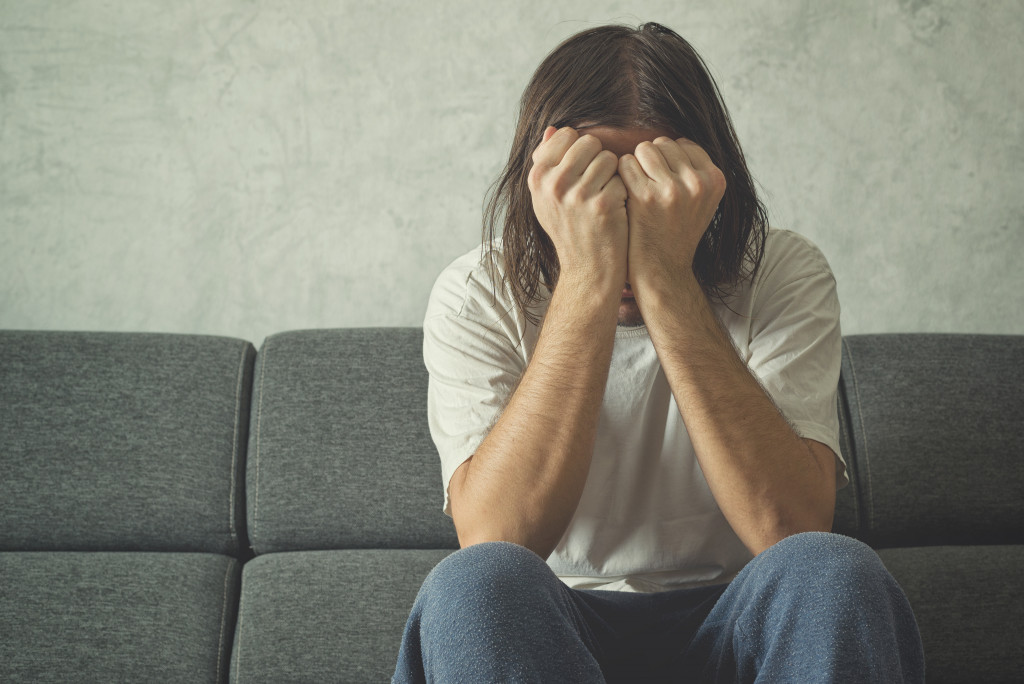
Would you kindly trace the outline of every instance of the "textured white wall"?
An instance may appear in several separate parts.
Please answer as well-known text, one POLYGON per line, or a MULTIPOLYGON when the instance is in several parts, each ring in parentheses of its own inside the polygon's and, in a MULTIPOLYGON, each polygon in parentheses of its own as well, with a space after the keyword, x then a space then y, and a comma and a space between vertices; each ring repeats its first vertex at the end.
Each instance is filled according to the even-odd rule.
POLYGON ((0 0, 0 328, 176 331, 234 335, 259 343, 267 334, 291 328, 419 324, 432 281, 443 265, 478 242, 482 198, 507 156, 517 99, 536 65, 562 38, 597 23, 657 20, 678 30, 703 53, 719 82, 775 224, 807 234, 827 252, 839 280, 846 333, 889 331, 1024 332, 1024 278, 1017 263, 1024 248, 1023 3, 1016 1, 855 0, 750 2, 532 0, 519 2, 191 1, 73 2, 0 0))

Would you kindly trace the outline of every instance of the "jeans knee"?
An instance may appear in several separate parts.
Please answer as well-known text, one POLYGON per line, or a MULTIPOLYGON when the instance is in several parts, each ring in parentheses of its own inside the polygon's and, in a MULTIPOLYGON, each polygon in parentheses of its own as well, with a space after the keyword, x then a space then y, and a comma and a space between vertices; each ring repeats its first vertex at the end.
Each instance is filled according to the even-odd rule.
POLYGON ((857 561, 868 560, 877 556, 871 548, 859 540, 844 535, 827 532, 804 532, 786 537, 766 551, 801 558, 841 559, 857 561))
POLYGON ((847 591, 852 588, 875 584, 888 584, 894 581, 873 549, 861 541, 842 535, 823 532, 806 532, 787 537, 765 551, 755 560, 788 584, 808 588, 815 587, 821 590, 847 591))
POLYGON ((423 584, 418 601, 423 608, 440 607, 447 612, 463 606, 468 610, 478 610, 485 606, 503 609, 509 607, 494 604, 514 603, 523 592, 537 592, 551 579, 558 580, 544 560, 524 547, 509 542, 487 542, 463 548, 444 559, 430 573, 423 584))
POLYGON ((463 548, 445 558, 433 569, 427 579, 429 583, 447 585, 471 580, 475 583, 499 583, 505 585, 527 580, 538 572, 544 572, 549 567, 539 556, 524 547, 508 542, 487 542, 463 548))

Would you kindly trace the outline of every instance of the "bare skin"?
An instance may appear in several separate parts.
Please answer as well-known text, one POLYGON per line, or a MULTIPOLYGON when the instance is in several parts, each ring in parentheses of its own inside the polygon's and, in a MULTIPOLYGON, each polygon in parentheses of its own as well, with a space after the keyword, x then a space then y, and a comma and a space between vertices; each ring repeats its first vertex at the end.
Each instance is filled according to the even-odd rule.
POLYGON ((608 372, 616 325, 646 325, 694 446, 700 466, 725 517, 747 547, 756 554, 792 533, 831 529, 834 501, 835 460, 829 447, 795 434, 739 357, 692 273, 693 256, 725 190, 725 177, 701 148, 689 140, 669 138, 663 130, 598 127, 549 129, 535 152, 529 181, 535 213, 557 249, 561 270, 532 360, 502 416, 474 455, 454 472, 449 488, 453 516, 461 545, 500 540, 518 543, 546 558, 557 545, 578 505, 590 466, 598 416, 608 372))

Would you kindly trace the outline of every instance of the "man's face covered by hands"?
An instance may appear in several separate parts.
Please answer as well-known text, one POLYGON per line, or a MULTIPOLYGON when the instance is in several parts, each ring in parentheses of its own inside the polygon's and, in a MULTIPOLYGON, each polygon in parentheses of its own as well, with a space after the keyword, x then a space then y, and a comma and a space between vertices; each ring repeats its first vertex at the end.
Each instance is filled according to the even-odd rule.
POLYGON ((653 296, 673 279, 693 278, 692 265, 697 245, 714 216, 725 189, 725 177, 700 147, 685 138, 674 139, 670 131, 654 128, 620 128, 598 125, 577 128, 546 129, 542 143, 534 151, 530 186, 535 214, 557 249, 563 275, 583 272, 583 280, 593 279, 596 286, 609 279, 622 287, 617 321, 620 326, 643 325, 642 306, 644 295, 653 296))

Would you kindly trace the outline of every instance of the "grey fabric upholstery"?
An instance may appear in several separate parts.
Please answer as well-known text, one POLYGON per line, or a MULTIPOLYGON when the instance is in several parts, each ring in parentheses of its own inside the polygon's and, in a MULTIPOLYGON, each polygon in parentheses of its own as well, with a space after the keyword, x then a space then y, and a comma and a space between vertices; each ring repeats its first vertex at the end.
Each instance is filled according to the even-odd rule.
POLYGON ((926 659, 927 679, 930 684, 985 682, 985 684, 1021 682, 1021 658, 1024 653, 1024 601, 1021 596, 1021 579, 1024 566, 1024 546, 1016 545, 995 546, 940 546, 881 550, 878 555, 903 588, 914 610, 922 635, 926 659))
POLYGON ((427 375, 422 363, 422 330, 415 328, 322 330, 282 333, 267 338, 257 356, 247 482, 247 498, 252 548, 258 553, 288 550, 363 548, 457 548, 452 522, 441 512, 440 464, 427 427, 425 400, 427 375))
MULTIPOLYGON (((268 337, 258 355, 247 341, 200 336, 0 331, 0 681, 225 681, 242 682, 319 681, 386 682, 393 668, 403 624, 424 576, 457 545, 451 521, 443 515, 439 462, 427 430, 420 328, 294 331, 268 337)), ((920 624, 931 682, 1013 681, 1024 667, 1024 609, 1019 589, 1024 546, 1024 336, 870 335, 844 338, 839 414, 851 484, 838 494, 834 529, 873 544, 908 594, 920 624)))
POLYGON ((393 672, 404 625, 423 579, 451 550, 354 550, 275 553, 256 557, 245 565, 233 659, 231 665, 231 682, 388 682, 393 672))
POLYGON ((1024 434, 1024 336, 906 334, 853 336, 843 338, 842 387, 846 399, 857 481, 858 536, 876 548, 899 546, 1024 543, 1024 459, 1020 458, 1024 434))
POLYGON ((179 335, 0 331, 0 507, 0 550, 160 550, 235 553, 244 537, 244 510, 238 487, 244 462, 254 347, 246 341, 227 338, 179 335))
POLYGON ((102 552, 0 552, 0 682, 226 682, 239 583, 239 561, 215 554, 102 552))

